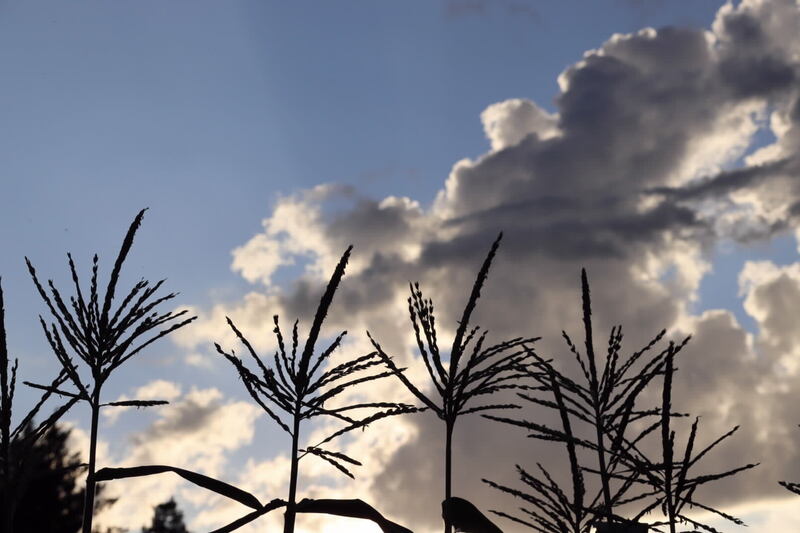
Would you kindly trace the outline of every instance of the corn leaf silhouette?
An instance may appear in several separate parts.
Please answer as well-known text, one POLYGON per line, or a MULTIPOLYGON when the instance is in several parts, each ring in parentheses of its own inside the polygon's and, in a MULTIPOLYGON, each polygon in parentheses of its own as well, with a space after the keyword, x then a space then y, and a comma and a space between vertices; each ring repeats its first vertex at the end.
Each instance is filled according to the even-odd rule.
POLYGON ((370 505, 359 499, 304 499, 297 503, 296 509, 298 513, 319 513, 354 518, 362 519, 371 521, 380 527, 383 533, 412 533, 410 530, 387 519, 380 513, 370 505))
MULTIPOLYGON (((407 378, 381 346, 368 332, 369 337, 378 354, 386 366, 425 407, 433 411, 445 424, 445 501, 452 497, 452 439, 454 427, 458 416, 478 412, 519 408, 518 404, 473 404, 475 399, 506 390, 529 388, 521 380, 528 378, 532 361, 531 350, 524 347, 539 339, 518 337, 485 347, 487 331, 480 332, 480 327, 470 327, 470 319, 476 305, 502 237, 502 232, 493 243, 478 273, 460 320, 449 354, 449 362, 445 363, 438 344, 433 301, 424 298, 418 283, 410 285, 411 296, 408 300, 409 312, 417 345, 438 398, 427 395, 407 378)), ((451 524, 445 521, 445 531, 449 533, 452 529, 451 524)))
POLYGON ((442 502, 442 515, 446 523, 450 523, 457 532, 472 533, 502 533, 502 530, 499 528, 490 520, 473 504, 465 499, 457 497, 452 497, 442 502))
POLYGON ((276 509, 286 506, 286 502, 280 499, 273 499, 271 502, 259 509, 251 512, 244 516, 220 528, 214 530, 210 533, 228 533, 237 529, 276 509))
POLYGON ((95 480, 99 482, 154 475, 168 472, 172 472, 201 487, 234 500, 248 507, 259 510, 264 507, 255 496, 243 490, 216 479, 198 473, 175 467, 163 465, 144 465, 135 467, 111 468, 102 468, 95 473, 95 480))
MULTIPOLYGON (((165 280, 152 283, 143 279, 135 283, 116 308, 113 308, 122 267, 130 251, 146 210, 142 209, 135 217, 126 234, 108 280, 104 293, 99 288, 99 258, 94 254, 88 293, 83 290, 72 255, 66 254, 75 293, 66 300, 50 279, 47 283, 48 291, 40 281, 30 260, 26 257, 28 269, 37 290, 49 310, 54 321, 49 324, 40 316, 40 322, 48 342, 62 368, 62 373, 66 379, 50 385, 28 384, 49 393, 68 397, 73 401, 84 401, 90 405, 92 415, 89 458, 83 525, 83 533, 91 533, 95 487, 96 449, 100 408, 109 405, 101 402, 102 387, 113 372, 132 357, 157 340, 192 322, 197 317, 187 317, 187 310, 162 312, 157 308, 175 297, 175 293, 156 296, 165 280), (75 391, 67 391, 60 388, 65 381, 74 386, 75 391), (79 365, 88 368, 88 378, 82 375, 79 365)), ((159 401, 134 401, 137 408, 166 403, 159 401)))
POLYGON ((257 353, 244 335, 228 317, 228 324, 257 366, 257 370, 251 370, 233 351, 228 352, 215 342, 216 350, 234 366, 252 399, 261 407, 268 416, 292 438, 290 483, 284 529, 286 533, 293 532, 296 509, 296 495, 299 459, 307 455, 315 455, 352 479, 353 475, 344 464, 359 465, 358 461, 340 452, 323 449, 322 445, 341 435, 386 417, 418 410, 411 406, 387 402, 367 402, 338 407, 328 407, 330 402, 353 387, 388 377, 392 372, 383 370, 380 357, 374 352, 354 358, 329 368, 324 366, 334 351, 339 347, 346 332, 341 332, 326 349, 315 355, 315 347, 321 328, 342 278, 353 246, 346 250, 336 267, 318 306, 307 339, 300 351, 298 320, 293 324, 290 347, 286 345, 277 314, 273 319, 278 348, 272 359, 271 368, 257 353), (337 419, 346 425, 315 445, 299 449, 300 422, 322 416, 337 419), (365 408, 371 412, 366 416, 358 416, 365 408))
POLYGON ((796 494, 800 495, 800 483, 794 483, 790 482, 780 481, 779 484, 788 490, 796 494))

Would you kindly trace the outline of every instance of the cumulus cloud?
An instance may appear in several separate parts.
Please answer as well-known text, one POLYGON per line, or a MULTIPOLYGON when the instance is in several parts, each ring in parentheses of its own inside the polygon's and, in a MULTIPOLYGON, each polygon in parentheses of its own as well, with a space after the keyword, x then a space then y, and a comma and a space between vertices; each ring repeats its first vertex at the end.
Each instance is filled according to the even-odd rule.
POLYGON ((317 206, 327 198, 336 193, 344 194, 349 189, 327 185, 320 185, 298 195, 287 197, 278 202, 272 217, 263 220, 264 233, 258 234, 245 244, 232 252, 233 257, 232 270, 239 273, 250 282, 260 282, 266 286, 270 286, 272 277, 276 270, 282 266, 294 264, 295 258, 315 255, 322 251, 327 251, 328 242, 324 238, 324 231, 320 218, 320 210, 317 206))
MULTIPOLYGON (((258 286, 240 302, 221 304, 202 314, 185 345, 226 338, 224 313, 262 327, 270 315, 310 316, 322 291, 322 282, 348 244, 355 244, 354 260, 337 295, 327 325, 361 335, 366 328, 421 380, 425 378, 414 350, 405 307, 409 281, 418 280, 434 300, 443 337, 454 330, 476 271, 493 238, 502 230, 506 234, 474 319, 489 329, 493 340, 519 335, 544 335, 538 350, 569 365, 559 331, 580 332, 578 280, 581 265, 590 272, 597 333, 624 323, 628 348, 637 349, 662 328, 695 336, 681 356, 676 393, 684 409, 702 416, 701 437, 707 443, 738 423, 744 429, 707 460, 709 469, 724 470, 747 461, 764 461, 759 469, 710 488, 703 495, 711 503, 739 504, 782 494, 777 479, 800 478, 800 456, 792 443, 798 397, 798 335, 792 329, 791 311, 800 301, 800 267, 749 263, 740 277, 745 310, 757 321, 757 333, 746 332, 728 310, 691 313, 703 277, 713 275, 710 253, 721 239, 762 240, 797 227, 800 130, 800 36, 800 6, 793 0, 749 0, 723 6, 710 29, 661 28, 614 36, 561 73, 555 114, 530 101, 517 99, 490 105, 481 116, 490 147, 481 157, 456 162, 433 202, 406 198, 368 199, 347 188, 321 187, 281 199, 256 236, 234 252, 234 269, 258 286), (289 288, 271 285, 276 269, 297 259, 307 262, 304 276, 289 288), (768 127, 776 140, 754 152, 750 147, 756 133, 768 127)), ((441 496, 443 427, 432 415, 422 414, 385 428, 379 439, 403 431, 386 456, 362 473, 364 479, 336 494, 362 491, 383 510, 420 532, 436 527, 441 496)), ((516 486, 513 464, 564 464, 563 449, 527 440, 524 435, 474 416, 458 422, 454 452, 456 493, 489 508, 511 509, 515 503, 479 483, 481 476, 516 486)), ((374 397, 401 394, 402 387, 372 391, 374 397)), ((533 410, 526 415, 546 423, 552 415, 533 410)), ((358 448, 375 436, 369 431, 350 444, 358 448)))
POLYGON ((481 113, 481 118, 486 136, 490 140, 492 149, 497 151, 517 144, 529 135, 535 135, 539 138, 546 139, 554 136, 558 133, 556 116, 547 112, 530 100, 518 99, 512 99, 493 104, 481 113))
MULTIPOLYGON (((171 405, 150 408, 156 419, 142 430, 129 434, 125 441, 112 443, 101 439, 98 448, 98 467, 125 467, 153 464, 164 464, 184 468, 224 479, 229 455, 253 440, 254 422, 260 411, 250 403, 225 400, 221 392, 215 388, 201 389, 194 388, 180 397, 180 385, 162 380, 155 380, 139 388, 132 396, 141 399, 148 396, 171 397, 171 405)), ((183 479, 171 474, 129 479, 107 483, 104 496, 119 499, 115 504, 100 512, 96 518, 97 523, 103 527, 111 526, 128 527, 149 523, 152 517, 152 508, 175 495, 182 499, 196 493, 183 479)), ((88 434, 73 428, 70 444, 71 448, 87 456, 89 445, 88 434)))

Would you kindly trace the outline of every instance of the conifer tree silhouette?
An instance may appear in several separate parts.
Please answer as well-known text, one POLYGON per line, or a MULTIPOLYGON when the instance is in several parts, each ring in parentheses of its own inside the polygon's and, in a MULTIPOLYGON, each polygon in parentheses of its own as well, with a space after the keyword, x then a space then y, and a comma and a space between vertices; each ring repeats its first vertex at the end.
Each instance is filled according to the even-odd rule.
MULTIPOLYGON (((25 475, 21 482, 10 486, 0 486, 0 495, 4 494, 7 489, 16 494, 17 501, 14 519, 14 531, 19 532, 75 533, 81 526, 84 491, 78 487, 78 483, 86 468, 82 463, 77 452, 70 452, 66 445, 71 431, 55 424, 37 440, 30 449, 18 449, 12 445, 11 453, 12 459, 19 453, 24 453, 25 475)), ((102 490, 97 490, 96 506, 99 510, 115 503, 114 499, 104 498, 102 490)), ((34 424, 30 423, 22 432, 29 435, 34 429, 34 424)))
POLYGON ((142 529, 141 533, 189 533, 183 521, 183 513, 180 511, 174 498, 170 498, 167 502, 161 503, 154 508, 154 514, 151 525, 142 529))

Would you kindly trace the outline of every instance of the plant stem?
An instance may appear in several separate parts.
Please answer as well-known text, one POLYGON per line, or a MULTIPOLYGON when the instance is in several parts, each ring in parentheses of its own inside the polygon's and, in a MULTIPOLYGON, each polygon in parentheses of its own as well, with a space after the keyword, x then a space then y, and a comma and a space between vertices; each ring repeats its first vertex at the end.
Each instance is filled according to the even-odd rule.
POLYGON ((2 512, 2 533, 12 533, 13 519, 13 513, 11 508, 12 494, 10 487, 11 474, 10 449, 11 401, 8 380, 8 356, 4 318, 4 305, 2 287, 0 286, 0 416, 0 461, 2 461, 2 485, 3 489, 2 512))
POLYGON ((2 464, 3 468, 2 475, 2 488, 3 492, 2 505, 2 521, 0 524, 0 532, 5 533, 13 533, 14 502, 11 487, 11 467, 10 444, 9 429, 5 424, 8 420, 3 420, 4 424, 3 428, 2 443, 2 464))
POLYGON ((604 511, 606 519, 610 518, 611 510, 611 501, 609 479, 605 458, 603 435, 604 431, 600 389, 594 349, 591 316, 591 304, 590 291, 586 269, 581 270, 583 319, 585 334, 586 355, 589 365, 590 387, 591 398, 594 409, 594 421, 598 450, 598 464, 601 478, 604 501, 604 511))
POLYGON ((672 380, 674 372, 673 353, 671 344, 667 357, 662 396, 661 429, 664 470, 664 482, 665 495, 670 532, 675 533, 675 506, 674 497, 672 492, 673 474, 673 456, 674 435, 671 431, 671 398, 672 380))
POLYGON ((298 454, 299 436, 300 418, 299 413, 300 407, 299 404, 295 413, 292 437, 292 450, 289 493, 284 522, 284 533, 293 533, 296 514, 296 494, 298 474, 299 459, 298 454))
MULTIPOLYGON (((455 420, 446 420, 445 463, 445 501, 449 500, 452 495, 452 436, 455 420)), ((445 533, 452 533, 452 525, 449 520, 445 520, 445 533)))
POLYGON ((98 424, 100 405, 99 396, 100 398, 99 389, 96 385, 91 405, 92 411, 89 461, 84 504, 82 533, 92 533, 92 525, 95 495, 95 482, 94 478, 96 463, 96 455, 98 428, 98 424))
POLYGON ((14 515, 13 508, 13 500, 10 481, 11 480, 10 463, 10 455, 8 443, 8 432, 6 427, 4 427, 4 438, 2 454, 3 467, 2 484, 3 493, 2 504, 2 521, 0 524, 0 532, 5 533, 13 533, 13 519, 14 515))
POLYGON ((598 460, 601 477, 604 500, 604 509, 607 519, 611 514, 611 501, 609 479, 609 475, 607 469, 605 456, 604 443, 602 428, 602 418, 598 412, 595 426, 598 449, 598 460))

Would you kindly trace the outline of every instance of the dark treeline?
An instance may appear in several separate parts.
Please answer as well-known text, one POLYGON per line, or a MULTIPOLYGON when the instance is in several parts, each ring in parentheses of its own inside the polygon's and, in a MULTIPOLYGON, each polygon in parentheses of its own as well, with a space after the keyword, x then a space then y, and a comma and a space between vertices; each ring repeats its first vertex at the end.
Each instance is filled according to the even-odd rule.
MULTIPOLYGON (((345 331, 324 348, 318 348, 321 329, 346 270, 352 248, 346 249, 323 293, 307 335, 301 336, 299 319, 288 330, 275 315, 272 326, 279 350, 272 356, 258 355, 244 332, 228 318, 228 324, 245 352, 241 357, 231 348, 215 344, 217 352, 231 363, 253 401, 286 433, 291 461, 288 495, 264 503, 252 494, 226 482, 170 465, 136 465, 120 468, 102 468, 96 456, 101 410, 118 406, 154 407, 168 402, 148 400, 105 402, 101 393, 110 375, 143 349, 196 319, 184 311, 161 311, 176 294, 160 292, 165 281, 140 280, 126 292, 118 291, 120 275, 146 210, 142 210, 130 226, 105 283, 96 254, 86 280, 70 254, 67 260, 72 283, 70 294, 41 281, 31 261, 26 260, 34 286, 50 315, 49 321, 39 317, 45 337, 58 363, 50 383, 24 383, 42 393, 30 412, 12 414, 18 364, 7 352, 2 290, 0 286, 0 470, 1 533, 40 531, 93 533, 93 514, 114 502, 103 497, 101 482, 173 472, 194 484, 240 503, 248 509, 240 518, 211 533, 230 532, 272 511, 284 512, 284 533, 293 533, 297 513, 329 514, 371 520, 387 533, 406 533, 411 530, 385 517, 371 505, 358 499, 298 499, 301 459, 312 454, 343 475, 353 478, 360 461, 330 447, 333 439, 386 418, 430 411, 442 421, 445 448, 442 512, 444 532, 496 533, 506 520, 545 533, 716 531, 688 514, 688 509, 710 513, 740 525, 742 521, 702 502, 695 490, 757 466, 748 464, 717 473, 695 474, 702 459, 738 431, 737 426, 702 448, 698 444, 699 420, 672 409, 672 386, 681 354, 690 347, 689 338, 667 342, 666 331, 657 332, 647 345, 625 356, 622 347, 622 326, 613 327, 603 348, 596 347, 588 275, 582 270, 579 306, 584 328, 582 343, 563 332, 566 356, 548 360, 535 351, 538 337, 526 335, 490 343, 486 331, 470 322, 502 240, 500 234, 480 266, 449 347, 440 347, 433 301, 424 297, 419 284, 411 284, 408 304, 412 335, 431 382, 415 385, 369 332, 374 352, 352 355, 335 365, 330 357, 341 346, 345 331), (472 413, 509 427, 509 435, 550 441, 565 451, 559 472, 569 472, 566 482, 539 463, 534 471, 516 465, 521 484, 513 487, 482 480, 521 504, 517 513, 485 509, 452 493, 452 449, 457 419, 472 413), (63 448, 67 434, 56 422, 77 403, 86 403, 91 415, 89 458, 85 465, 63 448), (331 406, 344 393, 382 379, 397 379, 420 404, 379 401, 331 406), (303 423, 320 417, 341 422, 341 428, 314 445, 301 446, 303 423), (538 411, 557 413, 558 425, 545 425, 533 418, 538 411), (659 405, 641 405, 644 391, 658 391, 659 405), (71 516, 55 525, 38 525, 52 515, 71 516), (44 405, 62 401, 42 417, 44 405), (50 489, 57 486, 58 499, 50 498, 50 489), (525 416, 510 416, 526 405, 525 416), (50 509, 31 512, 33 504, 50 509), (85 486, 76 483, 85 475, 85 486), (500 393, 505 400, 491 400, 500 393)), ((182 515, 172 500, 155 508, 153 522, 142 531, 186 533, 182 515)), ((797 483, 781 482, 787 489, 800 494, 797 483)))

